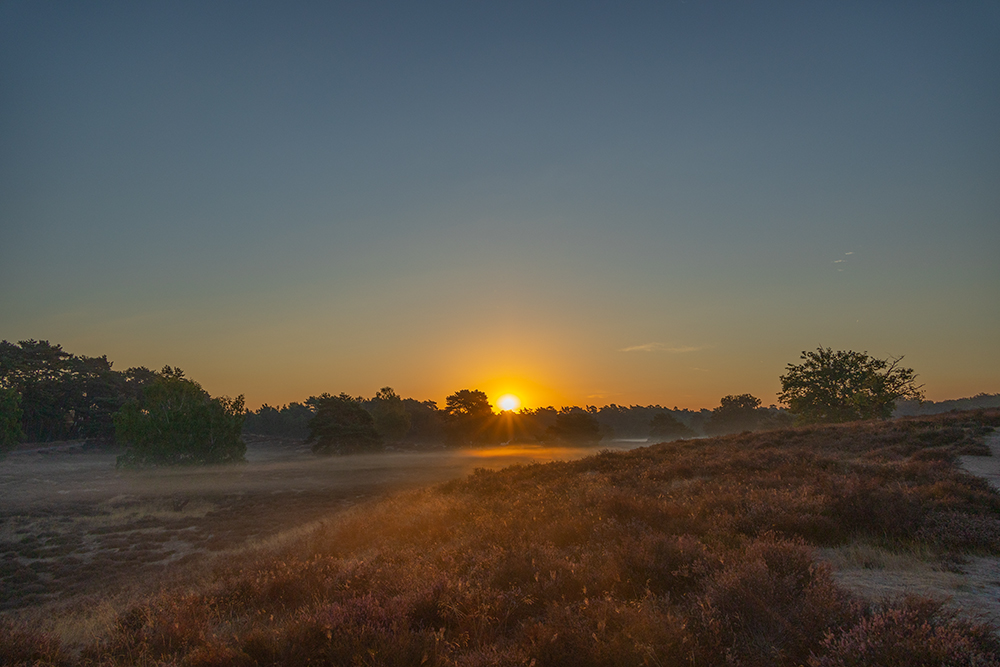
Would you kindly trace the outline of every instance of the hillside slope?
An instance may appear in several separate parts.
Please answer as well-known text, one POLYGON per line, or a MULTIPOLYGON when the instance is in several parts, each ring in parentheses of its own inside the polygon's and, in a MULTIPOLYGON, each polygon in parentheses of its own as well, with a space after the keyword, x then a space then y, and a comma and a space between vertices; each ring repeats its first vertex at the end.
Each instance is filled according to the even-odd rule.
POLYGON ((959 567, 972 555, 1000 555, 1000 494, 953 464, 959 456, 988 453, 982 439, 1000 424, 1000 410, 796 429, 661 444, 627 452, 607 452, 579 461, 478 471, 466 478, 354 509, 272 547, 227 559, 204 585, 189 592, 167 591, 123 612, 116 626, 73 655, 54 638, 8 622, 0 631, 0 647, 8 661, 41 664, 632 665, 984 665, 1000 663, 1000 643, 991 628, 958 616, 935 599, 909 598, 892 602, 865 600, 836 585, 829 566, 817 559, 817 548, 860 547, 921 554, 932 567, 959 567))

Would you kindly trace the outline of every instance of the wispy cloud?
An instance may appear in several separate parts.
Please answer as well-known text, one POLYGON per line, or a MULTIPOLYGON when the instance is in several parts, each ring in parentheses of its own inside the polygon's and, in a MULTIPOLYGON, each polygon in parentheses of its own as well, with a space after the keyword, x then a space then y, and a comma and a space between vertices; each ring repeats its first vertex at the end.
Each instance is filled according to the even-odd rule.
MULTIPOLYGON (((843 253, 846 256, 836 260, 832 260, 834 264, 843 264, 849 262, 849 257, 855 253, 851 251, 843 253)), ((842 267, 838 267, 837 270, 842 272, 843 268, 842 267)))
POLYGON ((677 346, 673 347, 663 343, 654 342, 645 344, 632 346, 620 349, 621 352, 665 352, 675 354, 680 354, 694 352, 705 348, 704 347, 686 346, 677 346))

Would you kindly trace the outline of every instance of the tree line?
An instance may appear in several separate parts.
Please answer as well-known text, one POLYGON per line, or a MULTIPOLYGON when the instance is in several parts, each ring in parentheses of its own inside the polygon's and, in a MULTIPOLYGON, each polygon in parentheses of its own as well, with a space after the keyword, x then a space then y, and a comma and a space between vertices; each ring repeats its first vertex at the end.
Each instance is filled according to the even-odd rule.
POLYGON ((0 340, 0 456, 21 442, 46 442, 83 439, 94 442, 115 443, 126 448, 118 460, 120 466, 226 463, 244 460, 245 447, 241 435, 245 412, 242 398, 212 397, 196 382, 185 377, 182 370, 166 366, 158 372, 139 366, 116 372, 106 356, 92 357, 74 355, 47 341, 26 340, 15 344, 0 340))
POLYGON ((314 452, 321 455, 381 450, 386 444, 492 445, 515 442, 560 442, 590 444, 613 438, 666 440, 781 428, 796 423, 837 422, 891 417, 898 400, 922 401, 913 370, 899 365, 900 359, 879 359, 863 353, 822 348, 801 354, 802 363, 787 365, 778 399, 788 408, 763 407, 761 400, 751 394, 725 395, 716 409, 695 411, 659 406, 567 406, 496 412, 483 391, 465 388, 448 396, 442 409, 433 401, 401 397, 388 385, 369 398, 325 393, 279 407, 263 405, 256 411, 244 410, 243 397, 211 397, 197 382, 185 377, 181 370, 167 366, 156 372, 140 366, 116 372, 107 357, 75 356, 46 341, 27 340, 16 344, 0 341, 0 455, 18 443, 76 439, 112 442, 125 448, 118 465, 131 466, 243 462, 244 456, 243 433, 294 438, 312 443, 314 452))
POLYGON ((324 394, 276 408, 266 404, 246 415, 244 431, 249 434, 303 439, 315 443, 315 450, 322 452, 374 450, 388 444, 418 444, 439 443, 455 446, 500 444, 514 442, 561 442, 588 444, 616 438, 640 440, 668 440, 776 428, 792 423, 791 414, 775 407, 763 408, 760 400, 749 394, 723 397, 716 409, 695 411, 654 405, 563 407, 524 408, 516 412, 495 410, 484 391, 464 388, 448 396, 442 409, 434 401, 400 397, 391 387, 384 387, 371 398, 324 394))

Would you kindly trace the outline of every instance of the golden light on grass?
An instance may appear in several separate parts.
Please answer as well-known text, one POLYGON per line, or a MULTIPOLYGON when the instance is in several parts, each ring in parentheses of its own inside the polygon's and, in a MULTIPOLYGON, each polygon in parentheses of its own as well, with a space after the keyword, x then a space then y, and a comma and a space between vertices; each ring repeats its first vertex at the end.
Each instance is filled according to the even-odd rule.
POLYGON ((496 401, 501 410, 508 411, 517 410, 521 405, 521 401, 515 394, 504 394, 496 401))

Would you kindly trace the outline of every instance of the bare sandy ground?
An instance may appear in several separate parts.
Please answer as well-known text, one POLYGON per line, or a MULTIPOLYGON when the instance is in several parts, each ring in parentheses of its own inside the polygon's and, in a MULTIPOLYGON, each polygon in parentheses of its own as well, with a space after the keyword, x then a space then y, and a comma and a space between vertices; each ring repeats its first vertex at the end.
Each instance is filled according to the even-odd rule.
MULTIPOLYGON (((833 564, 835 577, 840 584, 871 599, 894 598, 909 594, 923 595, 945 600, 964 615, 991 623, 1000 630, 1000 557, 967 557, 964 562, 942 565, 928 554, 894 554, 862 545, 821 550, 821 557, 833 564)), ((993 456, 961 456, 958 464, 970 473, 987 479, 994 488, 1000 489, 1000 428, 986 440, 993 456)))

